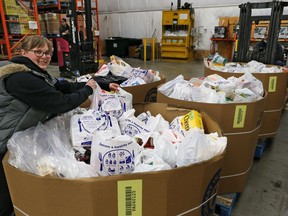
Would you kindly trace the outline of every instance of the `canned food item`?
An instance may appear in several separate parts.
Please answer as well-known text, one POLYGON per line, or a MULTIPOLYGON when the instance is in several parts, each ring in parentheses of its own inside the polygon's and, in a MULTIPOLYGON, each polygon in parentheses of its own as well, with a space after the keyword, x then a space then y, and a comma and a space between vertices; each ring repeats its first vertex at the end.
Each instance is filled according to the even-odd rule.
POLYGON ((217 53, 216 53, 212 60, 212 63, 216 65, 224 66, 227 62, 228 61, 227 58, 226 58, 222 56, 217 53))

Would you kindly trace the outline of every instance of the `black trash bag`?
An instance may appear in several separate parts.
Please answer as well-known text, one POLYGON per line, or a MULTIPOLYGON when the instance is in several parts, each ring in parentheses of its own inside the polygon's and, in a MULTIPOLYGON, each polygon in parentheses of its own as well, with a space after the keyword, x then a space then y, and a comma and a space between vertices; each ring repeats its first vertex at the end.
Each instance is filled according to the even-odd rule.
POLYGON ((102 88, 103 89, 107 91, 110 91, 109 86, 110 83, 116 83, 120 85, 122 83, 128 79, 126 77, 113 75, 110 71, 106 76, 94 76, 92 77, 102 88))

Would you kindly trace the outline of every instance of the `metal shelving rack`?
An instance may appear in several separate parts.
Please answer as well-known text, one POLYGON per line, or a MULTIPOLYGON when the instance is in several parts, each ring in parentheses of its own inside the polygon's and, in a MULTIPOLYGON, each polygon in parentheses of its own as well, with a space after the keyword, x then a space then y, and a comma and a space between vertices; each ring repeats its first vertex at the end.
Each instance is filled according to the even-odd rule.
POLYGON ((38 15, 36 0, 29 0, 31 7, 29 7, 21 0, 15 0, 23 9, 27 10, 27 14, 28 14, 35 19, 36 25, 34 29, 30 29, 26 34, 13 34, 9 33, 9 30, 7 26, 7 23, 11 22, 15 22, 24 23, 28 21, 26 20, 16 20, 18 21, 12 20, 7 20, 5 16, 9 14, 6 14, 4 8, 4 0, 0 0, 0 12, 2 24, 3 32, 3 34, 0 39, 0 44, 2 48, 4 44, 5 45, 7 50, 7 55, 2 54, 0 58, 6 60, 11 59, 14 53, 13 51, 15 47, 16 48, 23 39, 32 33, 36 31, 36 34, 40 35, 40 33, 38 15), (11 45, 11 42, 17 42, 13 45, 11 45))
MULTIPOLYGON (((41 11, 41 13, 45 13, 50 12, 59 14, 59 24, 61 20, 61 18, 60 14, 67 13, 69 17, 69 8, 68 4, 75 3, 77 18, 75 17, 72 19, 77 20, 77 30, 81 29, 81 25, 83 25, 85 29, 86 28, 86 24, 85 19, 86 19, 85 10, 85 4, 91 4, 91 11, 92 15, 91 17, 94 22, 93 28, 94 30, 93 40, 95 40, 96 44, 96 49, 97 61, 99 62, 101 58, 100 40, 99 27, 99 23, 98 4, 98 0, 75 0, 75 2, 70 2, 72 1, 66 2, 62 2, 59 0, 58 1, 52 4, 44 4, 40 6, 38 6, 39 11, 41 11), (80 22, 81 19, 84 22, 80 22)), ((86 38, 86 32, 84 29, 83 34, 84 32, 84 38, 86 38)), ((49 35, 46 36, 49 37, 49 35)))

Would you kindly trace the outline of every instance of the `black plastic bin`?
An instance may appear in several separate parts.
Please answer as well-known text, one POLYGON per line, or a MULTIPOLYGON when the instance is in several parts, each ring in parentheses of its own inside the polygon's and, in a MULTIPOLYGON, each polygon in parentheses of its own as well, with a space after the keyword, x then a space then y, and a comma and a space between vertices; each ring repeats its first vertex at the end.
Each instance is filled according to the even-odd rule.
POLYGON ((106 51, 108 56, 115 55, 120 57, 124 57, 128 56, 128 47, 131 46, 138 46, 143 43, 141 39, 130 38, 114 37, 113 37, 105 40, 106 44, 106 51))

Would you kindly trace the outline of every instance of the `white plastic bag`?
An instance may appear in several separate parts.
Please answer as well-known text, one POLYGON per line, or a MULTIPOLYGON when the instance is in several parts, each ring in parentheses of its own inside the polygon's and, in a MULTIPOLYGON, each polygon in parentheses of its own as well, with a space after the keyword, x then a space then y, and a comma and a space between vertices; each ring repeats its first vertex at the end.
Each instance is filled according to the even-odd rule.
POLYGON ((69 120, 65 119, 70 117, 69 116, 64 117, 56 117, 45 123, 44 125, 40 123, 35 127, 30 128, 24 131, 16 132, 9 140, 7 146, 10 154, 9 161, 10 164, 24 171, 30 172, 39 175, 50 175, 68 178, 75 178, 92 177, 97 176, 97 173, 91 169, 90 165, 77 161, 74 155, 71 143, 67 141, 69 140, 67 129, 69 126, 69 120))
POLYGON ((177 158, 177 165, 178 167, 190 165, 196 163, 198 163, 202 161, 208 160, 212 157, 209 148, 208 140, 206 136, 203 131, 197 128, 193 128, 187 134, 183 141, 178 145, 177 158))
POLYGON ((155 146, 154 150, 156 155, 157 155, 166 163, 172 168, 175 168, 176 166, 176 152, 175 147, 170 139, 164 135, 162 135, 159 133, 152 133, 151 137, 152 137, 154 147, 155 146))
POLYGON ((105 64, 103 64, 99 70, 93 75, 98 76, 107 76, 109 72, 109 67, 105 64))
POLYGON ((116 118, 106 113, 90 109, 91 110, 89 110, 83 114, 77 114, 72 116, 70 122, 71 134, 71 138, 73 146, 91 146, 93 133, 98 130, 109 130, 115 136, 121 135, 120 128, 118 124, 118 122, 116 118))
MULTIPOLYGON (((122 134, 125 134, 131 137, 135 137, 138 134, 143 133, 147 133, 149 134, 151 132, 149 128, 150 127, 147 127, 145 123, 134 116, 135 111, 136 110, 132 109, 123 114, 120 119, 119 117, 119 123, 120 129, 122 134)), ((144 142, 147 141, 150 135, 146 135, 148 136, 145 140, 144 142)))
POLYGON ((135 161, 135 168, 133 172, 137 173, 142 172, 148 172, 155 171, 168 170, 172 168, 168 165, 170 164, 165 163, 162 158, 155 154, 154 150, 152 149, 144 149, 136 156, 135 161))
POLYGON ((133 68, 127 63, 120 58, 114 55, 110 57, 111 63, 110 61, 107 65, 109 69, 109 70, 113 75, 126 77, 127 78, 131 76, 131 72, 133 68))
POLYGON ((120 87, 123 87, 134 86, 146 84, 146 82, 140 77, 133 77, 133 76, 129 78, 128 79, 120 84, 120 87))
POLYGON ((118 119, 125 111, 132 109, 132 103, 133 97, 130 93, 126 91, 121 88, 116 92, 108 92, 104 90, 102 90, 99 86, 94 90, 93 97, 91 104, 90 109, 101 111, 108 113, 112 116, 118 119))
POLYGON ((139 77, 143 79, 146 83, 150 83, 153 82, 154 78, 154 74, 152 70, 147 70, 139 68, 133 68, 130 73, 131 73, 131 75, 135 77, 139 77))
POLYGON ((185 81, 183 75, 178 75, 177 77, 172 80, 169 81, 164 84, 158 88, 158 92, 159 91, 163 94, 170 97, 170 95, 173 91, 174 87, 175 87, 176 83, 184 83, 182 82, 186 83, 188 81, 185 81))
POLYGON ((113 138, 112 134, 105 131, 98 131, 93 134, 93 138, 91 150, 91 159, 90 163, 101 176, 130 173, 134 170, 135 165, 134 158, 138 155, 140 146, 134 141, 134 139, 126 135, 121 135, 113 138))

